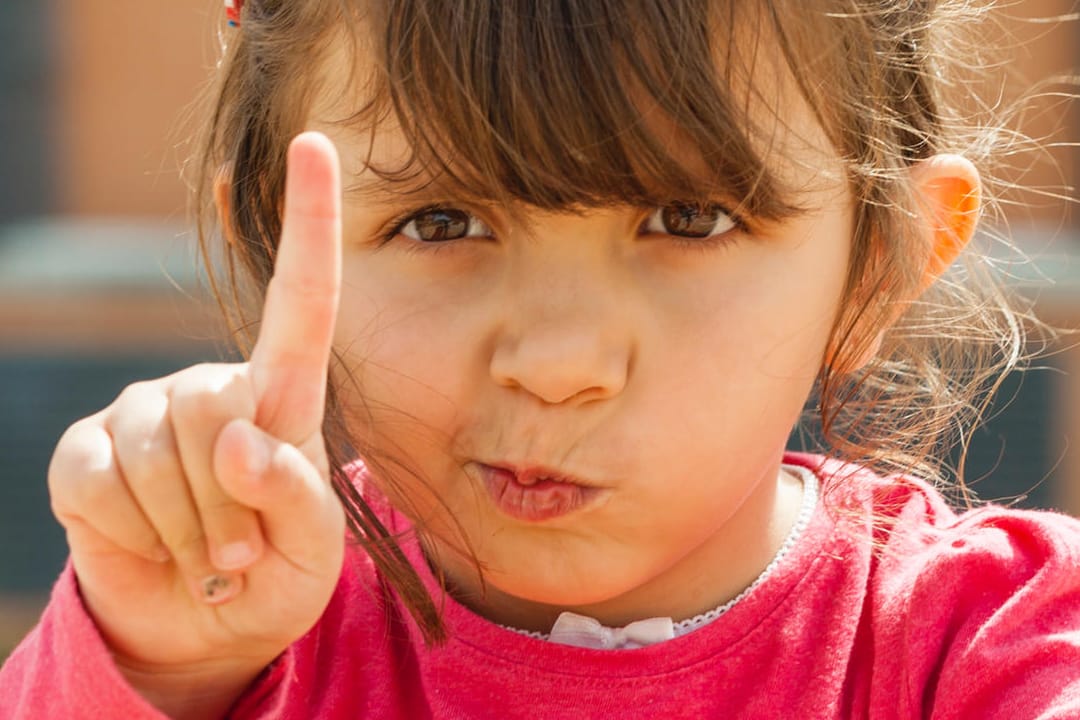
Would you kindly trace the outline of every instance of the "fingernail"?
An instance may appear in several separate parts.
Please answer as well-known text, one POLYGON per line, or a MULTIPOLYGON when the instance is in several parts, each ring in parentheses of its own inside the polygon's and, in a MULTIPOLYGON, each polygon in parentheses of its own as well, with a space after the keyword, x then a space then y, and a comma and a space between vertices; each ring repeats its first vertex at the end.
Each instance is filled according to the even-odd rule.
POLYGON ((233 584, 228 576, 215 574, 204 578, 201 582, 201 588, 203 599, 210 604, 222 602, 230 598, 232 594, 233 584))
POLYGON ((245 567, 250 564, 254 557, 254 548, 248 543, 243 541, 239 541, 224 545, 217 549, 215 566, 225 570, 232 570, 245 567))
POLYGON ((167 547, 163 544, 159 543, 152 552, 152 557, 157 561, 162 563, 167 562, 173 558, 167 547))

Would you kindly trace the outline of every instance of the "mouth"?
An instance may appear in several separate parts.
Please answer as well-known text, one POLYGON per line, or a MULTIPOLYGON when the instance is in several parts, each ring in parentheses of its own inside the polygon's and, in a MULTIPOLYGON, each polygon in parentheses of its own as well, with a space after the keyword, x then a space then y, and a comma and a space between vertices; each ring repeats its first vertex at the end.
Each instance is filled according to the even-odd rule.
POLYGON ((537 523, 568 515, 594 503, 602 496, 603 490, 578 479, 547 468, 537 467, 516 468, 504 465, 493 465, 477 462, 480 479, 497 509, 516 520, 537 523))

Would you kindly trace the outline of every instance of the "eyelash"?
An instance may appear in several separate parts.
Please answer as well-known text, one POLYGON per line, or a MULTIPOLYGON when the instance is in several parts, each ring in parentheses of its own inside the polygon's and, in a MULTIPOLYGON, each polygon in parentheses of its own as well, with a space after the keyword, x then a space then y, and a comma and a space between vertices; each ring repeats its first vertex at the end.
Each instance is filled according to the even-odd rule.
POLYGON ((406 244, 411 250, 435 252, 453 244, 456 240, 485 237, 485 235, 467 235, 461 238, 439 241, 425 241, 418 238, 411 238, 405 234, 405 230, 409 224, 426 214, 438 212, 460 212, 467 216, 469 225, 466 233, 471 232, 477 224, 485 228, 489 227, 477 218, 473 213, 450 204, 434 204, 411 210, 388 222, 388 230, 380 234, 379 243, 380 247, 391 242, 400 235, 404 235, 410 241, 406 244))
POLYGON ((688 203, 674 203, 654 209, 639 226, 640 231, 666 235, 681 247, 705 250, 715 247, 729 244, 733 241, 732 234, 747 232, 747 227, 743 219, 719 203, 698 204, 688 203), (664 220, 663 215, 667 210, 703 210, 719 213, 720 217, 713 222, 713 227, 727 223, 722 230, 703 235, 680 235, 663 230, 664 220), (647 229, 658 219, 661 225, 660 229, 647 229))
MULTIPOLYGON (((746 231, 746 224, 739 216, 717 203, 702 205, 674 203, 654 209, 638 226, 640 234, 663 234, 675 241, 678 245, 702 250, 730 243, 732 233, 746 231), (713 225, 728 224, 721 231, 699 236, 680 235, 662 230, 648 229, 657 221, 664 225, 663 212, 678 208, 714 211, 721 215, 713 225)), ((471 212, 449 204, 432 204, 400 215, 388 224, 389 229, 380 235, 380 246, 387 244, 402 234, 410 241, 406 244, 414 251, 439 251, 459 240, 490 237, 491 231, 487 224, 480 220, 471 212), (436 212, 464 214, 467 224, 465 236, 448 240, 425 240, 407 235, 406 228, 422 216, 436 212), (474 234, 477 226, 488 231, 484 234, 474 234)))

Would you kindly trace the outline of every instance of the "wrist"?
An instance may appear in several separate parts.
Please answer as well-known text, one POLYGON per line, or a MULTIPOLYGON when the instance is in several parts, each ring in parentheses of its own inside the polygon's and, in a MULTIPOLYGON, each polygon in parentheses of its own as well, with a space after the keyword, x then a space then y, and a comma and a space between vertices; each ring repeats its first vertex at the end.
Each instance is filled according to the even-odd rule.
POLYGON ((117 667, 128 683, 148 702, 169 717, 177 720, 223 718, 252 683, 273 660, 243 659, 213 659, 198 663, 172 666, 155 665, 151 666, 114 656, 117 667))

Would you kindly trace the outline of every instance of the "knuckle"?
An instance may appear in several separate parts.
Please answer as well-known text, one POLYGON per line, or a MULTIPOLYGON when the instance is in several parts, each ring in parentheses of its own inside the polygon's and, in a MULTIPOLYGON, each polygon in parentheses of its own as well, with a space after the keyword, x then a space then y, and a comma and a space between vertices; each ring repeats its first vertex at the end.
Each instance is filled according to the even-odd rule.
POLYGON ((222 376, 231 366, 225 363, 205 362, 200 362, 178 371, 173 377, 173 388, 186 387, 204 385, 222 376))
POLYGON ((58 442, 51 459, 47 474, 47 482, 51 496, 71 496, 80 484, 80 480, 88 475, 102 472, 112 465, 113 448, 107 434, 94 420, 88 418, 75 423, 66 430, 58 442))
POLYGON ((141 382, 126 386, 106 414, 106 425, 113 438, 113 442, 118 451, 145 443, 147 438, 159 432, 167 414, 167 398, 160 384, 152 382, 141 382))
POLYGON ((133 407, 143 407, 150 403, 156 403, 164 395, 161 380, 145 380, 132 383, 123 388, 112 405, 112 409, 117 412, 133 407))
POLYGON ((91 441, 94 427, 87 418, 74 423, 66 429, 57 442, 52 459, 52 467, 57 470, 64 469, 69 465, 79 465, 81 461, 92 458, 96 450, 95 444, 91 441))
POLYGON ((241 365, 207 364, 196 365, 178 375, 170 396, 170 411, 174 419, 186 420, 240 413, 253 406, 249 392, 245 391, 241 365))
POLYGON ((129 483, 142 487, 155 483, 167 481, 182 476, 181 465, 176 447, 171 435, 163 432, 145 434, 131 440, 130 444, 125 445, 122 449, 118 447, 119 460, 129 483))
POLYGON ((81 508, 88 514, 92 515, 98 513, 117 501, 124 490, 121 480, 115 473, 101 472, 91 472, 83 475, 74 485, 76 500, 81 508))
POLYGON ((112 442, 117 463, 130 483, 144 485, 149 479, 176 474, 179 461, 171 427, 163 403, 155 406, 133 407, 130 412, 117 417, 112 423, 113 435, 112 442))

